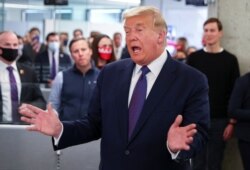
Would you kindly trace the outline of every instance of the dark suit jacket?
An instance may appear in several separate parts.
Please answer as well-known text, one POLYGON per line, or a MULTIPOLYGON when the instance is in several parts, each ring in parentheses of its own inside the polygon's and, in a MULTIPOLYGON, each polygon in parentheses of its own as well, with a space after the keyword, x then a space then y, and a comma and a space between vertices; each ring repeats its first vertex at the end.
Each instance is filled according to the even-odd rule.
MULTIPOLYGON (((35 60, 35 70, 36 72, 38 77, 38 81, 41 83, 48 83, 48 80, 51 79, 50 76, 50 68, 48 52, 47 50, 37 56, 35 60)), ((59 71, 61 71, 71 67, 72 65, 71 61, 70 56, 64 53, 60 52, 59 55, 59 71)))
POLYGON ((178 114, 182 114, 184 117, 183 125, 187 125, 191 123, 196 123, 198 127, 198 132, 195 136, 190 151, 181 151, 177 160, 186 160, 190 158, 203 147, 207 140, 207 134, 209 119, 208 87, 206 77, 196 70, 174 60, 169 56, 153 86, 146 100, 141 114, 130 140, 128 138, 128 99, 131 77, 135 65, 131 59, 125 59, 111 64, 104 67, 99 76, 97 84, 89 109, 89 113, 85 119, 73 122, 63 122, 64 130, 58 146, 54 149, 60 149, 74 145, 83 143, 100 138, 102 138, 101 145, 101 162, 100 169, 105 170, 188 170, 189 161, 182 161, 182 163, 177 163, 177 161, 173 161, 166 147, 166 138, 169 128, 178 114))
POLYGON ((19 58, 18 62, 29 66, 33 66, 36 56, 41 53, 45 51, 46 49, 46 48, 45 44, 41 43, 41 46, 38 53, 35 52, 32 47, 30 43, 26 44, 25 44, 23 49, 23 53, 21 57, 19 58))
MULTIPOLYGON (((20 64, 17 64, 17 68, 20 76, 21 84, 21 89, 20 104, 24 103, 28 103, 36 106, 40 108, 45 109, 46 107, 46 102, 43 96, 39 86, 35 72, 32 69, 20 64)), ((2 103, 3 105, 1 90, 0 91, 0 121, 2 121, 3 110, 2 109, 2 103)))
POLYGON ((232 117, 236 119, 237 119, 235 130, 236 137, 242 140, 250 142, 250 132, 249 134, 250 128, 250 73, 248 73, 243 76, 239 78, 236 82, 233 90, 231 96, 229 103, 229 112, 232 117))

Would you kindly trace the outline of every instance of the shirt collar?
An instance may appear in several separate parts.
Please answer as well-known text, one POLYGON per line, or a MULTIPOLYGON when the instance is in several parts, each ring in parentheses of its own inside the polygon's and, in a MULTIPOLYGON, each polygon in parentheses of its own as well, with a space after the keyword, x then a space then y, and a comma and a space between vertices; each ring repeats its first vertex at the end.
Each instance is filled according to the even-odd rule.
MULTIPOLYGON (((216 53, 220 53, 223 52, 224 49, 221 47, 218 52, 214 52, 216 53)), ((208 51, 206 47, 204 47, 203 50, 208 53, 212 53, 208 51)))
POLYGON ((16 62, 15 60, 12 64, 8 65, 0 60, 0 68, 6 69, 8 66, 12 66, 14 70, 18 71, 17 70, 16 62))
MULTIPOLYGON (((166 50, 164 50, 160 56, 154 60, 148 65, 147 66, 150 70, 150 72, 154 74, 156 76, 158 76, 164 64, 167 59, 168 56, 166 50)), ((134 73, 137 74, 141 73, 140 72, 140 70, 142 66, 137 64, 136 64, 134 73)))

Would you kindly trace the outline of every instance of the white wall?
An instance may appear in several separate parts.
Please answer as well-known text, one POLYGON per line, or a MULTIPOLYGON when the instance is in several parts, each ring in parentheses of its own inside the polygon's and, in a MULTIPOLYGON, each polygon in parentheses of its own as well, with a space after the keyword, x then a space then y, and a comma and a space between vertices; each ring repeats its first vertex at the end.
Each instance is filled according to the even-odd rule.
POLYGON ((185 5, 185 1, 184 0, 180 1, 168 0, 157 0, 159 1, 151 0, 142 0, 142 4, 145 5, 152 5, 160 9, 162 13, 166 20, 167 24, 173 26, 176 30, 176 38, 181 37, 179 36, 184 36, 188 39, 189 43, 189 45, 193 45, 199 48, 203 47, 202 46, 201 41, 203 29, 202 28, 203 23, 207 18, 207 7, 197 7, 190 5, 185 5))
POLYGON ((250 9, 249 0, 240 0, 242 1, 229 0, 223 1, 225 0, 216 0, 214 4, 210 4, 209 7, 209 15, 212 16, 218 17, 222 22, 224 35, 222 39, 222 46, 229 51, 234 54, 235 54, 238 59, 240 68, 241 74, 246 74, 244 73, 250 72, 249 46, 250 42, 250 35, 249 31, 250 25, 250 9))
POLYGON ((121 32, 123 35, 124 37, 123 25, 120 23, 92 23, 80 21, 76 21, 54 20, 45 20, 44 31, 45 31, 45 35, 50 32, 55 30, 59 32, 65 31, 69 33, 71 40, 72 36, 73 30, 77 28, 81 28, 84 32, 84 36, 87 37, 89 37, 90 32, 93 31, 98 31, 105 34, 109 35, 112 38, 114 32, 121 32))
POLYGON ((172 25, 176 30, 176 36, 177 38, 183 36, 187 38, 189 43, 189 45, 194 46, 201 48, 202 46, 201 42, 203 31, 202 26, 207 17, 207 10, 203 8, 201 9, 197 9, 193 10, 187 9, 175 9, 177 10, 172 9, 168 10, 165 15, 166 19, 168 25, 172 25))

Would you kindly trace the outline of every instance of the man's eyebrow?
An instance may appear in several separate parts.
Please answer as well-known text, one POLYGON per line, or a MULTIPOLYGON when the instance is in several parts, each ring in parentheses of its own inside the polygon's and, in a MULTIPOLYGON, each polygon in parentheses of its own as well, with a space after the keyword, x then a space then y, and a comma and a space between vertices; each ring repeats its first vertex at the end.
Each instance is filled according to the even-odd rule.
POLYGON ((144 26, 146 24, 141 23, 137 23, 136 26, 144 26))
MULTIPOLYGON (((143 23, 138 23, 134 26, 137 27, 144 27, 146 25, 143 23)), ((124 28, 129 28, 129 26, 128 25, 124 25, 124 28)))

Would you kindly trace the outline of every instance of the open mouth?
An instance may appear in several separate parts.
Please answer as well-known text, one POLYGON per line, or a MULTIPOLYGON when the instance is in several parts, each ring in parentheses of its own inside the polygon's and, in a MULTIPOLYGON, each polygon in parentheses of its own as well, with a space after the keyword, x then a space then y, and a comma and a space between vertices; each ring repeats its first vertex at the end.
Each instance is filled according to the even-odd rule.
POLYGON ((133 53, 137 54, 141 52, 141 48, 137 46, 132 46, 132 49, 133 53))

